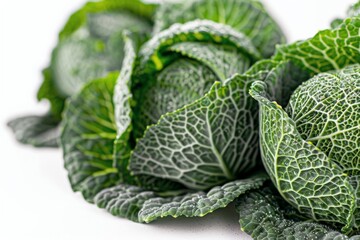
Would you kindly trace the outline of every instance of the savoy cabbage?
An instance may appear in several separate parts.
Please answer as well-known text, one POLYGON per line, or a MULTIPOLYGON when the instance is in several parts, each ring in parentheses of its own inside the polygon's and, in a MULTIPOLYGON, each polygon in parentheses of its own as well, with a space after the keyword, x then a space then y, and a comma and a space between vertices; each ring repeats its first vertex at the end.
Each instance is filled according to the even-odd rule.
MULTIPOLYGON (((247 190, 260 187, 268 177, 263 173, 254 171, 259 164, 258 158, 257 105, 247 92, 254 79, 238 74, 245 72, 257 61, 267 56, 270 49, 265 41, 253 41, 252 36, 259 38, 259 32, 276 43, 283 43, 284 37, 278 26, 270 17, 258 1, 229 1, 229 15, 224 17, 233 19, 235 27, 215 22, 220 17, 205 14, 199 19, 192 15, 182 24, 176 23, 157 33, 143 45, 138 45, 132 32, 123 32, 125 58, 118 78, 116 72, 87 84, 79 93, 71 97, 64 113, 61 142, 64 153, 65 164, 73 190, 81 192, 86 200, 95 203, 115 215, 142 222, 150 222, 159 217, 172 216, 203 216, 217 209, 225 206, 247 190), (240 13, 230 11, 234 4, 238 4, 240 13), (254 15, 260 22, 254 24, 254 15)), ((209 1, 193 1, 195 14, 200 4, 206 7, 209 1)), ((165 4, 160 12, 168 16, 172 9, 165 4)), ((213 0, 213 11, 218 11, 220 0, 213 0)))
POLYGON ((284 33, 258 0, 192 0, 172 3, 146 4, 140 1, 103 0, 89 3, 72 15, 59 36, 59 42, 52 54, 50 66, 44 70, 44 81, 39 91, 38 99, 49 99, 52 109, 46 116, 32 116, 16 119, 9 123, 19 141, 37 146, 55 146, 60 142, 71 187, 88 201, 116 216, 147 223, 163 217, 201 217, 235 201, 240 217, 241 229, 256 239, 359 239, 360 217, 359 213, 360 125, 360 1, 349 9, 347 18, 334 20, 329 28, 306 40, 285 44, 284 33))
MULTIPOLYGON (((359 229, 358 197, 358 171, 360 151, 359 145, 360 141, 360 38, 359 30, 360 20, 358 15, 352 14, 333 28, 321 31, 312 38, 279 47, 271 60, 259 62, 257 68, 265 72, 264 77, 253 83, 249 93, 259 102, 260 134, 260 145, 263 164, 277 190, 262 189, 240 198, 238 203, 242 228, 256 239, 285 239, 287 234, 296 237, 295 239, 348 239, 348 236, 340 234, 340 229, 344 234, 355 235, 359 229)), ((351 239, 358 239, 357 235, 351 239)))

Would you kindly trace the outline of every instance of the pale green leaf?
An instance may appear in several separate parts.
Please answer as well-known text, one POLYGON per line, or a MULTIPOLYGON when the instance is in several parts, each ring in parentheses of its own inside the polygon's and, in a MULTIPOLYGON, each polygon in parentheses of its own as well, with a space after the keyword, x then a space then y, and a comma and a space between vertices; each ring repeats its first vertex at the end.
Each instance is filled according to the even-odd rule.
POLYGON ((177 52, 185 56, 190 58, 195 59, 200 62, 207 65, 217 76, 219 80, 223 81, 237 73, 243 73, 249 68, 251 64, 251 60, 244 54, 236 48, 231 46, 225 45, 220 45, 212 43, 192 42, 184 42, 182 43, 177 43, 170 47, 169 51, 177 52))
POLYGON ((58 45, 54 51, 52 57, 51 68, 55 86, 62 96, 67 97, 74 95, 81 89, 84 84, 91 80, 102 77, 107 74, 107 70, 108 64, 104 55, 105 48, 104 43, 100 40, 92 38, 78 40, 71 39, 65 40, 58 44, 58 45))

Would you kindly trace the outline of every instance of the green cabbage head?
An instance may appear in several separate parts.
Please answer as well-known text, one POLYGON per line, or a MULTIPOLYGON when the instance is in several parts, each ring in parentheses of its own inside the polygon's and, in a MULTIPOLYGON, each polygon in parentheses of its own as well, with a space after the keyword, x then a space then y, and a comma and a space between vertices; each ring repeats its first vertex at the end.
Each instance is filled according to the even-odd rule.
POLYGON ((359 182, 358 177, 360 169, 360 64, 351 64, 342 69, 321 73, 304 82, 293 92, 287 105, 284 110, 276 101, 271 101, 273 97, 268 88, 266 82, 255 82, 252 86, 251 94, 260 103, 261 121, 260 127, 261 137, 260 142, 263 162, 273 182, 284 199, 297 208, 301 213, 318 221, 337 223, 343 226, 343 231, 347 233, 348 229, 357 228, 360 222, 359 205, 359 182))

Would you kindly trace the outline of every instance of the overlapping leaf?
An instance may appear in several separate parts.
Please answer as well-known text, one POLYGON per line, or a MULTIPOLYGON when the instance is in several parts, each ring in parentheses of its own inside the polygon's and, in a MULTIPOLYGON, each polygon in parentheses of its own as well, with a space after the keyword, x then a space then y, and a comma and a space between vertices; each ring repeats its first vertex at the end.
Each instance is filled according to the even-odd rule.
POLYGON ((299 132, 304 140, 312 142, 316 147, 326 154, 329 159, 339 165, 342 169, 343 173, 356 176, 360 173, 360 145, 360 64, 354 64, 337 71, 330 72, 319 74, 305 82, 293 92, 286 110, 290 118, 294 121, 296 128, 299 132))
MULTIPOLYGON (((284 199, 290 203, 306 216, 318 221, 336 222, 343 226, 342 231, 347 232, 358 225, 354 219, 354 211, 356 211, 356 193, 343 169, 334 162, 334 156, 329 156, 319 148, 321 144, 316 146, 311 142, 307 142, 298 131, 298 125, 302 125, 286 113, 276 101, 286 106, 286 98, 280 99, 275 87, 287 77, 293 83, 292 90, 306 80, 306 76, 329 70, 336 70, 348 66, 335 81, 341 81, 340 78, 346 78, 343 82, 344 86, 349 78, 356 78, 355 68, 349 64, 360 63, 359 53, 360 41, 359 29, 360 20, 356 16, 345 20, 335 29, 321 31, 311 39, 278 47, 277 52, 273 58, 272 62, 278 62, 270 72, 275 73, 275 78, 269 79, 268 76, 253 84, 250 93, 260 104, 260 145, 264 165, 272 180, 284 199), (296 66, 304 74, 300 75, 284 71, 280 63, 296 66)), ((298 107, 307 109, 311 101, 319 102, 320 98, 313 94, 309 95, 304 94, 298 94, 298 107)), ((350 98, 348 105, 351 109, 355 109, 357 100, 350 98)), ((312 116, 300 112, 299 118, 307 117, 319 124, 312 116)), ((356 89, 351 91, 356 91, 358 80, 353 80, 351 89, 356 89)), ((313 106, 312 111, 320 110, 321 105, 313 106)), ((319 91, 324 91, 324 87, 314 87, 319 91)), ((354 115, 356 129, 356 109, 350 118, 354 115)), ((331 129, 330 124, 322 130, 331 129)), ((332 119, 330 112, 326 117, 332 119)), ((259 62, 258 66, 267 65, 259 62)), ((333 102, 330 107, 337 106, 333 102)))
POLYGON ((256 128, 257 118, 257 110, 256 103, 248 96, 247 91, 254 78, 237 75, 223 87, 221 83, 216 83, 209 93, 195 102, 171 113, 164 115, 156 125, 149 128, 146 132, 144 138, 139 140, 131 157, 130 167, 134 174, 142 174, 171 179, 193 189, 206 189, 233 179, 246 172, 257 164, 257 132, 256 128))
POLYGON ((332 163, 328 157, 311 143, 303 140, 297 130, 294 122, 278 104, 267 99, 264 95, 266 91, 265 86, 262 82, 258 82, 252 86, 251 95, 259 102, 260 108, 260 142, 262 159, 265 166, 275 185, 283 197, 294 206, 302 213, 319 221, 331 221, 340 223, 349 227, 353 212, 355 207, 354 204, 355 198, 353 194, 352 189, 340 167, 332 163))
POLYGON ((188 104, 188 106, 162 117, 158 125, 151 127, 138 143, 130 160, 130 167, 135 175, 145 175, 172 180, 191 188, 205 189, 235 178, 240 173, 253 168, 256 164, 256 136, 251 133, 250 129, 244 130, 249 125, 254 126, 256 121, 251 111, 257 111, 247 99, 246 87, 250 84, 240 77, 237 82, 223 88, 220 82, 214 85, 212 92, 202 97, 217 80, 222 81, 236 72, 245 70, 258 56, 256 49, 252 46, 251 41, 243 35, 226 26, 208 21, 195 21, 182 25, 177 25, 157 35, 141 48, 139 58, 139 63, 134 76, 133 95, 136 102, 133 112, 133 118, 134 137, 140 137, 147 126, 157 122, 160 117, 167 112, 171 112, 188 104), (198 178, 203 178, 204 183, 196 183, 198 178), (195 181, 192 175, 201 173, 195 181), (227 164, 222 161, 223 154, 226 158, 227 164), (169 118, 174 120, 178 123, 170 123, 169 118), (239 138, 234 136, 237 134, 244 134, 239 138), (218 126, 229 126, 222 129, 218 126), (158 169, 156 173, 151 169, 158 169), (234 57, 232 62, 229 56, 234 57), (216 45, 222 42, 222 46, 216 45), (234 168, 231 172, 228 168, 234 168))
POLYGON ((303 41, 299 41, 289 45, 282 45, 277 47, 277 51, 273 59, 278 61, 283 60, 290 60, 295 64, 311 74, 314 74, 336 69, 340 69, 350 64, 356 63, 360 63, 360 36, 359 32, 360 26, 360 17, 353 17, 344 20, 337 28, 324 30, 316 34, 313 38, 303 41))
POLYGON ((250 235, 256 240, 267 239, 273 239, 282 240, 288 239, 305 240, 309 239, 318 240, 356 240, 360 239, 359 235, 351 237, 344 235, 328 226, 323 224, 317 223, 308 219, 304 219, 298 211, 283 200, 282 198, 273 187, 267 187, 259 190, 252 191, 239 197, 236 202, 236 209, 240 216, 240 221, 241 229, 250 235))
POLYGON ((264 57, 269 57, 273 54, 276 44, 284 43, 285 39, 284 35, 277 24, 269 15, 264 8, 260 1, 248 0, 229 0, 225 1, 221 0, 191 0, 182 2, 168 3, 161 5, 156 15, 154 31, 156 33, 169 27, 175 23, 183 23, 197 19, 206 19, 228 25, 238 31, 243 33, 251 39, 254 45, 264 57))
POLYGON ((8 125, 14 132, 16 139, 20 142, 25 144, 29 144, 34 146, 45 147, 57 147, 58 145, 59 128, 58 127, 59 123, 57 119, 55 119, 50 115, 43 116, 28 116, 16 119, 9 122, 8 125))
POLYGON ((119 176, 118 171, 113 165, 113 144, 116 137, 116 126, 114 116, 114 108, 112 100, 114 88, 118 73, 113 73, 104 78, 92 81, 83 88, 81 92, 72 97, 68 104, 64 113, 64 118, 62 128, 61 144, 64 154, 65 168, 67 169, 70 182, 74 191, 80 191, 83 195, 85 199, 91 202, 96 194, 102 189, 113 186, 119 181, 119 176))
POLYGON ((137 222, 151 222, 157 219, 169 216, 176 217, 184 216, 187 217, 201 217, 217 209, 225 207, 237 197, 251 189, 258 189, 268 177, 264 174, 260 173, 253 176, 247 179, 233 181, 221 186, 214 187, 206 193, 202 192, 190 192, 186 194, 172 197, 162 197, 160 194, 133 186, 127 185, 119 185, 115 187, 104 190, 97 195, 95 202, 100 208, 104 208, 113 215, 127 218, 137 222))

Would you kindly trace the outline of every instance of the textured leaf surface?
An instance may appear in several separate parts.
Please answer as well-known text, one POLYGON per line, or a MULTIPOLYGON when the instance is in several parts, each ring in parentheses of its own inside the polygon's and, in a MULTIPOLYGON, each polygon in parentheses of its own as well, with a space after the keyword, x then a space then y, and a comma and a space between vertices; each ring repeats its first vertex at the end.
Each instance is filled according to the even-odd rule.
POLYGON ((121 70, 121 72, 115 86, 113 99, 114 105, 115 121, 117 129, 117 135, 114 144, 114 164, 121 174, 123 182, 134 183, 135 180, 130 175, 128 168, 128 164, 131 150, 132 150, 131 133, 132 129, 131 118, 132 114, 131 103, 132 99, 131 86, 131 77, 135 63, 137 47, 135 41, 131 39, 130 35, 127 31, 124 35, 124 46, 125 56, 121 70))
POLYGON ((297 130, 294 122, 276 102, 272 102, 265 97, 266 93, 266 85, 262 82, 255 82, 251 88, 250 93, 259 103, 260 107, 260 143, 262 159, 266 169, 275 185, 283 197, 303 214, 319 221, 328 221, 337 222, 346 226, 344 230, 350 227, 354 205, 355 198, 353 192, 346 175, 344 175, 340 167, 335 164, 319 149, 310 142, 303 140, 300 134, 297 130))
POLYGON ((119 32, 129 28, 134 31, 138 31, 139 34, 151 32, 152 24, 151 19, 156 7, 154 4, 146 4, 137 0, 132 1, 122 0, 101 0, 103 1, 91 2, 86 4, 72 15, 67 22, 59 35, 59 42, 52 55, 52 60, 38 94, 38 99, 49 99, 51 106, 51 111, 55 117, 61 118, 61 113, 63 109, 65 98, 70 96, 80 90, 83 84, 97 78, 106 76, 110 71, 119 70, 123 57, 121 37, 119 37, 119 32), (126 21, 118 21, 126 19, 126 21))
POLYGON ((309 73, 301 69, 290 61, 261 60, 255 63, 246 73, 248 75, 254 75, 257 81, 261 81, 265 83, 267 88, 267 97, 272 100, 275 100, 282 105, 287 105, 290 98, 291 94, 301 83, 309 78, 309 73))
POLYGON ((64 154, 65 168, 67 169, 70 182, 74 191, 80 191, 86 200, 91 201, 95 195, 102 189, 113 186, 118 182, 119 178, 117 169, 113 167, 113 144, 116 137, 116 128, 114 116, 114 107, 112 102, 114 87, 118 74, 113 72, 105 78, 93 81, 84 87, 80 93, 71 98, 66 107, 64 114, 63 126, 61 138, 61 143, 64 154))
POLYGON ((135 177, 131 176, 128 168, 130 155, 134 145, 131 133, 133 128, 132 123, 132 106, 133 96, 131 92, 132 76, 136 62, 137 43, 136 42, 133 35, 126 33, 124 36, 125 46, 124 48, 126 53, 121 72, 115 87, 114 95, 115 117, 117 128, 117 137, 114 146, 114 163, 116 167, 121 172, 122 181, 131 184, 145 183, 147 189, 160 190, 164 191, 170 189, 175 189, 184 188, 181 185, 167 180, 159 179, 149 176, 137 176, 135 177))
MULTIPOLYGON (((157 35, 144 45, 141 49, 131 77, 129 76, 126 87, 119 88, 120 95, 125 96, 122 100, 115 100, 120 103, 124 102, 128 106, 119 105, 123 112, 119 116, 122 122, 118 129, 125 129, 124 126, 132 127, 134 139, 142 137, 145 129, 150 125, 156 123, 163 114, 173 111, 199 99, 209 90, 212 84, 218 80, 223 80, 238 71, 244 71, 260 56, 249 40, 241 34, 226 26, 208 21, 195 21, 182 25, 177 25, 157 35), (120 92, 131 86, 132 96, 120 92), (134 106, 129 108, 132 101, 134 106)), ((239 130, 245 124, 254 124, 250 112, 252 108, 251 102, 246 101, 247 110, 238 113, 238 119, 226 118, 216 118, 215 113, 208 116, 213 121, 225 125, 229 122, 230 126, 222 131, 219 126, 211 130, 217 135, 213 137, 221 145, 220 140, 229 138, 230 142, 224 145, 222 154, 227 154, 239 171, 248 170, 256 165, 256 136, 251 134, 249 130, 239 130), (231 130, 238 127, 238 133, 243 134, 241 141, 231 134, 231 130), (235 163, 236 156, 244 158, 244 162, 235 163), (255 146, 245 153, 243 146, 255 146), (242 124, 235 124, 236 120, 240 120, 242 124), (243 112, 247 116, 240 116, 243 112)), ((194 187, 191 182, 184 185, 184 181, 178 181, 177 176, 169 178, 169 173, 150 174, 146 171, 133 171, 142 186, 148 187, 148 181, 159 186, 152 185, 155 189, 164 191, 163 187, 173 180, 172 189, 182 189, 185 185, 194 187)), ((215 160, 209 158, 214 157, 209 141, 205 139, 200 139, 200 147, 204 142, 206 151, 202 156, 193 158, 201 148, 192 153, 191 146, 186 154, 179 144, 176 146, 175 155, 185 155, 192 160, 181 163, 182 159, 177 159, 175 164, 182 164, 184 168, 193 161, 207 158, 204 163, 197 162, 194 166, 198 164, 203 165, 215 160)), ((228 180, 218 174, 216 164, 208 169, 207 174, 217 180, 206 179, 204 180, 212 183, 199 187, 205 189, 228 180)), ((162 140, 163 147, 153 147, 164 159, 172 148, 173 140, 166 145, 166 140, 162 140)), ((205 120, 204 110, 200 110, 203 119, 198 119, 202 128, 197 137, 203 138, 202 133, 206 137, 207 125, 200 122, 205 120)), ((187 147, 185 142, 197 144, 198 139, 185 139, 192 136, 179 136, 187 147)), ((244 96, 247 92, 240 87, 250 87, 248 83, 240 83, 239 89, 235 90, 244 96)), ((135 152, 144 155, 153 154, 146 149, 139 147, 135 152)), ((231 106, 235 103, 236 99, 243 99, 234 95, 235 99, 227 100, 231 106)), ((193 106, 191 111, 196 111, 196 107, 201 105, 200 99, 197 106, 193 106)), ((226 95, 231 93, 222 92, 218 89, 220 95, 226 95)), ((232 180, 238 175, 235 169, 236 175, 227 178, 232 180)), ((146 143, 152 143, 154 139, 148 139, 146 143)), ((229 166, 222 166, 221 172, 229 166)), ((175 156, 166 161, 174 161, 175 156)), ((213 98, 217 94, 214 89, 213 98)), ((134 67, 134 63, 127 65, 134 67)), ((192 130, 196 126, 189 126, 192 130)), ((150 168, 156 167, 152 163, 150 168)), ((169 171, 177 171, 177 169, 172 170, 168 168, 169 171)), ((196 173, 188 173, 189 176, 196 173)), ((197 121, 195 115, 193 120, 197 121)), ((179 127, 176 131, 182 130, 179 127)), ((160 129, 156 134, 161 133, 160 129)), ((142 165, 148 164, 143 162, 142 165)))
POLYGON ((353 217, 354 223, 353 221, 354 227, 355 230, 356 228, 360 235, 360 233, 358 229, 360 229, 360 178, 357 174, 356 176, 350 176, 349 178, 349 182, 352 186, 353 187, 356 199, 355 205, 356 203, 356 208, 353 215, 354 219, 353 217))
POLYGON ((71 39, 65 40, 59 43, 52 56, 51 67, 55 86, 62 96, 68 97, 73 95, 79 91, 85 83, 91 80, 99 78, 107 74, 108 63, 104 53, 105 47, 103 42, 94 38, 86 38, 88 39, 75 40, 71 39))
POLYGON ((119 29, 133 32, 138 33, 143 33, 150 32, 152 28, 150 22, 142 18, 137 14, 134 14, 130 12, 124 11, 120 11, 109 11, 97 13, 92 13, 87 15, 87 24, 90 34, 95 37, 108 39, 114 32, 119 32, 119 29))
POLYGON ((184 56, 195 59, 204 64, 208 66, 217 76, 219 80, 224 81, 231 76, 237 73, 242 73, 246 71, 250 66, 252 62, 248 57, 236 48, 231 46, 214 44, 215 43, 189 42, 175 44, 168 50, 180 53, 184 56))
MULTIPOLYGON (((59 35, 60 39, 68 38, 70 36, 80 28, 88 23, 90 26, 95 22, 91 22, 91 21, 95 19, 90 19, 90 22, 88 18, 90 14, 90 18, 100 16, 100 19, 96 18, 95 20, 102 20, 100 23, 101 28, 107 27, 108 29, 113 26, 118 26, 120 25, 123 30, 124 26, 113 18, 109 21, 115 25, 110 25, 103 22, 103 18, 101 18, 103 13, 107 14, 111 13, 119 13, 127 12, 124 14, 131 15, 136 15, 145 22, 151 23, 151 19, 157 6, 154 4, 145 4, 141 1, 137 0, 127 1, 129 0, 103 0, 95 2, 89 2, 85 4, 82 8, 72 14, 62 30, 59 35)), ((118 18, 120 15, 116 14, 118 18)), ((109 18, 109 15, 105 16, 109 18)), ((135 26, 129 26, 132 27, 137 27, 135 26)))
POLYGON ((189 217, 201 217, 218 209, 225 207, 237 197, 242 194, 251 189, 256 189, 260 187, 267 178, 267 175, 259 174, 244 180, 237 180, 226 184, 222 186, 213 187, 208 193, 201 192, 187 193, 188 194, 172 197, 161 197, 154 192, 144 190, 138 187, 126 185, 121 185, 104 190, 97 195, 95 202, 100 208, 104 208, 112 214, 116 216, 124 217, 134 221, 145 222, 150 222, 160 218, 169 216, 176 217, 182 216, 189 217))
POLYGON ((252 43, 250 39, 243 34, 238 32, 229 26, 217 23, 207 20, 196 20, 182 24, 176 24, 156 35, 143 46, 140 52, 142 59, 141 63, 142 70, 148 72, 161 70, 171 58, 167 58, 161 54, 166 53, 166 49, 177 43, 186 42, 208 42, 227 45, 236 47, 254 61, 259 59, 261 56, 252 43))
POLYGON ((277 193, 275 189, 266 187, 259 190, 252 191, 239 197, 236 202, 236 208, 238 213, 239 211, 241 229, 250 235, 256 240, 274 239, 281 240, 289 239, 304 240, 356 240, 360 239, 360 236, 349 237, 331 229, 330 227, 322 224, 313 222, 307 219, 297 219, 294 215, 297 211, 284 201, 281 196, 277 193))
POLYGON ((169 27, 175 23, 183 23, 197 19, 206 19, 225 24, 230 26, 236 30, 243 33, 248 36, 256 47, 262 54, 264 57, 268 57, 272 55, 275 49, 275 45, 285 41, 284 35, 279 27, 275 22, 268 14, 262 5, 259 1, 245 0, 229 0, 225 1, 221 0, 192 0, 188 1, 184 1, 181 3, 166 3, 160 6, 156 16, 154 31, 156 33, 169 27))
MULTIPOLYGON (((251 95, 260 103, 260 143, 263 162, 273 182, 283 197, 303 214, 315 220, 322 221, 336 222, 342 224, 344 233, 359 225, 354 218, 356 193, 350 183, 348 177, 340 166, 336 164, 332 156, 327 156, 326 147, 320 150, 322 140, 318 143, 316 139, 308 138, 309 142, 299 133, 297 124, 302 129, 300 121, 295 122, 276 102, 270 102, 274 100, 286 106, 286 101, 278 97, 277 91, 273 91, 281 80, 288 75, 295 80, 292 89, 306 80, 306 73, 311 75, 328 70, 337 70, 348 65, 360 62, 359 53, 359 18, 354 17, 345 20, 335 29, 321 31, 311 39, 279 47, 272 61, 284 61, 302 69, 303 75, 299 77, 283 70, 277 71, 275 66, 271 72, 275 74, 273 80, 261 79, 265 82, 256 82, 250 91, 251 95)), ((298 94, 298 108, 311 109, 309 115, 303 112, 297 115, 299 119, 303 118, 320 124, 318 129, 309 130, 319 133, 333 131, 332 120, 320 127, 325 117, 331 119, 347 119, 355 124, 354 134, 350 136, 350 145, 357 139, 356 130, 357 124, 356 109, 358 96, 352 94, 357 88, 356 80, 351 83, 350 91, 341 91, 340 95, 331 97, 331 89, 323 86, 327 82, 325 78, 320 87, 314 87, 310 95, 305 92, 298 94), (330 108, 340 104, 341 100, 347 94, 352 95, 346 104, 349 108, 343 106, 344 116, 340 114, 336 117, 322 113, 322 117, 309 116, 321 109, 320 100, 328 101, 332 99, 337 101, 331 101, 330 108), (316 96, 316 91, 324 91, 325 96, 316 96), (348 112, 353 109, 355 110, 350 116, 348 112)), ((354 72, 348 69, 346 74, 341 74, 347 79, 343 81, 344 87, 339 82, 335 88, 344 89, 350 77, 355 77, 354 72)), ((353 148, 346 148, 351 158, 352 151, 357 151, 358 147, 353 148)), ((334 79, 334 82, 341 81, 338 74, 334 79)), ((336 137, 341 140, 342 133, 336 137)), ((335 141, 335 148, 340 144, 335 141)), ((331 78, 329 73, 327 78, 331 78)), ((261 63, 257 64, 261 67, 261 63)), ((336 112, 334 108, 332 112, 336 112)))
POLYGON ((11 128, 15 135, 16 139, 20 142, 25 144, 29 144, 38 147, 57 147, 60 134, 58 126, 59 125, 59 121, 50 115, 43 116, 28 116, 15 119, 9 122, 8 125, 11 128))
POLYGON ((277 52, 273 60, 290 60, 310 73, 314 74, 336 69, 340 69, 350 64, 359 63, 360 61, 360 17, 354 17, 344 20, 338 27, 334 29, 325 30, 321 31, 312 38, 304 41, 299 41, 289 45, 284 45, 277 47, 277 52))
POLYGON ((139 65, 136 69, 132 88, 135 102, 133 121, 135 138, 143 137, 143 133, 147 126, 156 123, 162 114, 175 110, 198 99, 209 90, 212 83, 218 80, 222 81, 230 77, 235 73, 239 71, 245 71, 259 56, 258 52, 253 46, 248 38, 228 26, 204 20, 202 21, 195 21, 180 25, 175 25, 170 28, 158 34, 148 41, 141 49, 139 55, 139 65), (232 61, 228 59, 233 56, 232 61))
POLYGON ((136 96, 141 97, 137 102, 137 106, 135 110, 134 120, 135 137, 142 137, 146 127, 157 122, 162 115, 180 108, 187 104, 192 102, 200 98, 209 91, 214 82, 215 82, 219 79, 210 68, 198 62, 187 59, 179 59, 166 67, 165 69, 158 74, 156 81, 152 85, 148 84, 136 93, 136 96))
POLYGON ((360 65, 356 64, 347 67, 339 71, 320 74, 302 84, 292 95, 286 110, 290 117, 295 123, 296 127, 304 140, 310 141, 317 147, 326 154, 331 161, 335 162, 342 167, 343 172, 350 175, 358 175, 360 172, 360 77, 360 65))
POLYGON ((195 102, 171 113, 164 115, 156 125, 149 128, 146 132, 145 137, 139 140, 131 157, 130 168, 136 175, 141 174, 165 178, 179 182, 192 189, 206 189, 233 179, 257 165, 257 132, 256 127, 257 119, 256 114, 257 110, 256 103, 248 96, 247 92, 254 76, 243 76, 237 75, 226 85, 216 83, 210 92, 195 102))

